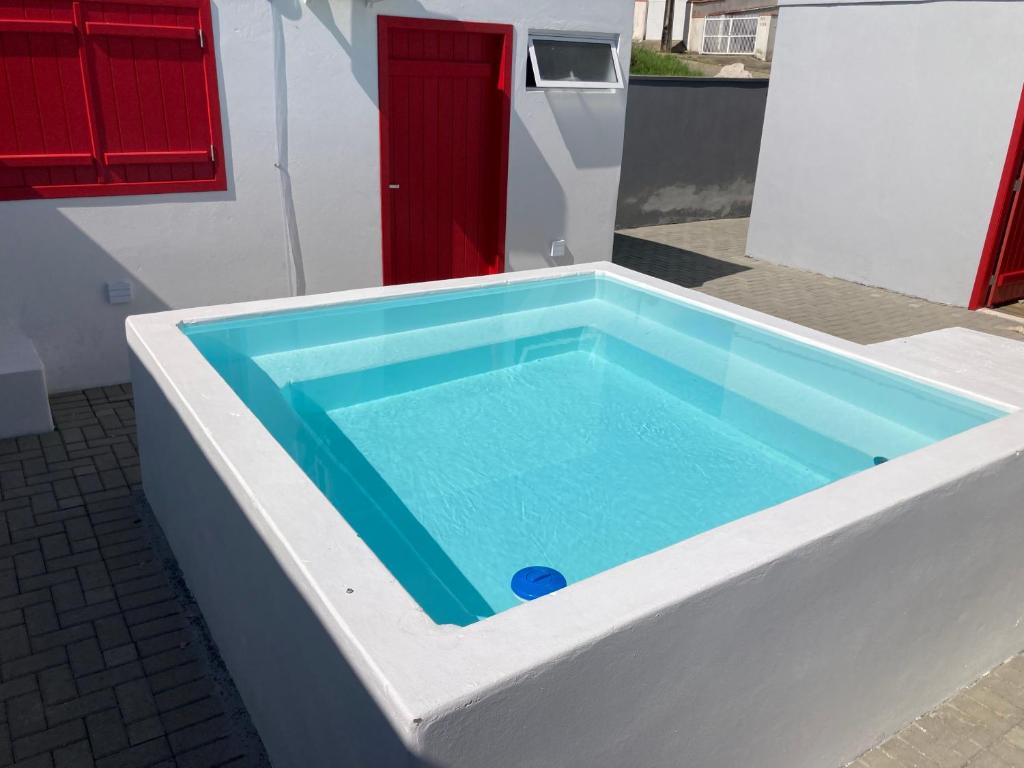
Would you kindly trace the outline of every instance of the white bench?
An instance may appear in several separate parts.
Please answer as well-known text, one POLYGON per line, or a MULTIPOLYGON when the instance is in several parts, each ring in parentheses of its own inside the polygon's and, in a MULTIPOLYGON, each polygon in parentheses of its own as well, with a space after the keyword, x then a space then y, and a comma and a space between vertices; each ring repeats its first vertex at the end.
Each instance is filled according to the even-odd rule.
POLYGON ((4 438, 52 431, 53 425, 48 399, 43 365, 32 341, 19 331, 0 327, 0 438, 4 438))

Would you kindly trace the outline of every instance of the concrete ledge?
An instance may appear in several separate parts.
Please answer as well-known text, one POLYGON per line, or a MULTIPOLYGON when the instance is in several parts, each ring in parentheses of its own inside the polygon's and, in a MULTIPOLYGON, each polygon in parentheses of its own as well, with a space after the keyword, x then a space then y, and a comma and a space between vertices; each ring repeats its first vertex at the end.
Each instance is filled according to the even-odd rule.
POLYGON ((0 438, 6 438, 52 431, 53 427, 43 365, 32 341, 18 331, 0 329, 0 438))
POLYGON ((892 365, 927 376, 956 381, 963 388, 992 399, 1024 407, 1024 342, 960 327, 954 327, 892 340, 871 345, 873 356, 892 365))

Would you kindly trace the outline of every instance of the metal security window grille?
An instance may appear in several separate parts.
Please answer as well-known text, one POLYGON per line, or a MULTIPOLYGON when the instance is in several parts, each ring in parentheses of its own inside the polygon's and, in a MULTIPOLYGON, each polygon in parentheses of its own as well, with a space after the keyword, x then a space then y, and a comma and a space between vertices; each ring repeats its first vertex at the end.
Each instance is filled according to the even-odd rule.
POLYGON ((758 20, 758 16, 721 16, 706 18, 703 37, 702 54, 753 54, 755 47, 755 42, 758 20))

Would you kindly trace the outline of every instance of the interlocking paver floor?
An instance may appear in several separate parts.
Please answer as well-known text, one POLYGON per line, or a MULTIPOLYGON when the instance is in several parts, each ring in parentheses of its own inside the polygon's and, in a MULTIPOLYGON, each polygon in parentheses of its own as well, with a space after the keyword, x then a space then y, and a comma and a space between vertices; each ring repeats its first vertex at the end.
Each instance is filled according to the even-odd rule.
POLYGON ((731 219, 621 230, 616 236, 614 262, 693 289, 859 343, 869 344, 953 326, 958 326, 1024 340, 1024 318, 1000 317, 934 303, 793 268, 769 264, 745 256, 747 219, 731 219))
MULTIPOLYGON (((57 430, 48 434, 0 441, 0 766, 63 768, 73 766, 268 766, 266 755, 141 491, 130 386, 123 385, 57 395, 51 401, 57 430)), ((867 343, 957 325, 1024 339, 1013 320, 960 310, 744 258, 746 221, 734 220, 647 228, 617 234, 615 259, 618 263, 852 340, 867 343)), ((1019 656, 858 760, 855 768, 928 768, 970 765, 974 768, 1024 766, 1024 660, 1019 656)))
POLYGON ((0 441, 0 766, 44 768, 158 766, 268 766, 263 748, 207 634, 199 612, 188 593, 141 492, 131 387, 116 386, 55 396, 50 401, 57 430, 47 434, 0 441))

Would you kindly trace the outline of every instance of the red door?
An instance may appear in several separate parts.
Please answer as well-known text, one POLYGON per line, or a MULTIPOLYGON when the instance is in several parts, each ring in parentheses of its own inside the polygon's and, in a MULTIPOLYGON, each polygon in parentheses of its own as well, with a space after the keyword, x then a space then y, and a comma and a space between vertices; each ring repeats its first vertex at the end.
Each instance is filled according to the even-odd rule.
POLYGON ((994 210, 970 307, 995 306, 1024 298, 1024 189, 1024 94, 1022 94, 994 210))
POLYGON ((378 20, 379 41, 383 251, 384 284, 394 284, 497 273, 503 270, 504 254, 512 32, 509 26, 381 16, 378 20))
POLYGON ((1024 298, 1024 193, 1021 188, 1024 183, 1024 165, 1019 164, 1012 188, 1006 229, 999 252, 989 303, 992 306, 1018 300, 1024 298))

